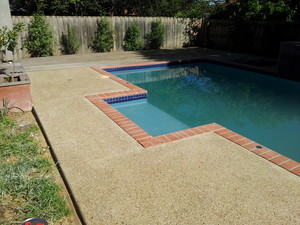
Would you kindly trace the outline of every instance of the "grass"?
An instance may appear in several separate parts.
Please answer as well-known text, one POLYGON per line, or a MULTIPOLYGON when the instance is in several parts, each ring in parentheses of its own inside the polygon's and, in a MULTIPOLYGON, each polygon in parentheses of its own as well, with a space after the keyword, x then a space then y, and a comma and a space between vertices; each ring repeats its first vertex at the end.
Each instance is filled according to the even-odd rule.
POLYGON ((26 219, 34 217, 39 217, 45 219, 49 222, 54 223, 70 214, 66 201, 60 196, 61 187, 55 183, 52 175, 53 166, 48 160, 43 157, 44 153, 40 148, 34 136, 38 128, 35 126, 28 126, 21 129, 13 120, 6 118, 0 120, 0 193, 1 197, 0 208, 0 224, 19 224, 26 219))

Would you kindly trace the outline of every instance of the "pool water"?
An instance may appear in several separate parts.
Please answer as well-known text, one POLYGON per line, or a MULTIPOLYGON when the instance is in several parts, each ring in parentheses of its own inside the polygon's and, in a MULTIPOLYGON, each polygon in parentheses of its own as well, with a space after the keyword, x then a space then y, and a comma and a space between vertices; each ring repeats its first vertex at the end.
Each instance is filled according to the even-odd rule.
POLYGON ((113 74, 138 86, 148 91, 148 98, 144 99, 112 104, 118 110, 153 136, 156 136, 210 123, 215 122, 254 141, 259 143, 299 162, 300 162, 300 83, 229 67, 204 62, 202 63, 153 68, 112 72, 113 74))

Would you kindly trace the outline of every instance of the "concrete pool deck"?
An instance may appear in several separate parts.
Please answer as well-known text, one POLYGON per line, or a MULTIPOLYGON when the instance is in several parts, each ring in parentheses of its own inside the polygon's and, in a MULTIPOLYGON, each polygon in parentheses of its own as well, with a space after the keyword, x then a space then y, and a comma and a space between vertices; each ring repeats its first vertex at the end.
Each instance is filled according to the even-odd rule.
POLYGON ((145 149, 84 97, 88 95, 129 90, 123 86, 87 67, 92 66, 116 65, 165 59, 169 60, 187 57, 186 53, 195 58, 208 52, 200 49, 193 49, 189 51, 173 50, 171 55, 159 55, 160 51, 152 53, 158 57, 142 56, 138 53, 115 53, 97 54, 97 61, 91 56, 77 56, 77 63, 74 56, 67 56, 51 58, 27 59, 23 60, 23 64, 28 73, 32 83, 31 88, 35 110, 43 126, 79 209, 86 224, 300 224, 300 178, 214 133, 204 134, 187 138, 182 140, 145 149))

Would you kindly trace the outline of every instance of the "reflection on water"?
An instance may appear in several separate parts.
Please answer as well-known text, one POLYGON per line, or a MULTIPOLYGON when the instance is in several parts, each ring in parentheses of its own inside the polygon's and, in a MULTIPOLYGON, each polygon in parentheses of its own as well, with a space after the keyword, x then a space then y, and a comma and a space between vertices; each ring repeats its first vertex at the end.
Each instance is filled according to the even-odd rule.
POLYGON ((241 70, 207 63, 201 63, 185 66, 174 66, 167 69, 159 70, 147 71, 136 73, 128 73, 120 77, 141 87, 148 90, 148 102, 156 107, 160 109, 191 127, 205 124, 215 122, 243 135, 296 160, 300 162, 300 126, 300 83, 281 79, 241 70))

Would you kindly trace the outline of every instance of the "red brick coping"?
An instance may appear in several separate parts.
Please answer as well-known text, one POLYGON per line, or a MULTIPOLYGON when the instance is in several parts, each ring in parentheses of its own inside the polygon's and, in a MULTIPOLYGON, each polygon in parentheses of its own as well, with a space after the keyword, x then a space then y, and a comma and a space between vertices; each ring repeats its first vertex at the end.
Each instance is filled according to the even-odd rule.
MULTIPOLYGON (((235 143, 277 165, 299 176, 300 176, 300 163, 299 163, 284 156, 249 139, 238 134, 218 124, 214 123, 204 125, 159 136, 153 137, 140 127, 117 110, 105 101, 104 99, 121 97, 147 93, 147 91, 135 85, 109 73, 98 67, 91 67, 96 71, 104 75, 107 75, 111 79, 121 84, 130 89, 131 90, 126 91, 107 93, 86 96, 86 98, 109 117, 140 144, 145 148, 146 148, 176 141, 197 135, 213 132, 235 143)), ((126 65, 121 67, 127 67, 145 65, 151 65, 155 64, 170 63, 167 61, 162 62, 152 63, 134 64, 126 65)), ((122 66, 114 66, 112 67, 104 67, 107 68, 116 68, 122 66)))

